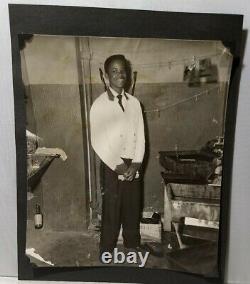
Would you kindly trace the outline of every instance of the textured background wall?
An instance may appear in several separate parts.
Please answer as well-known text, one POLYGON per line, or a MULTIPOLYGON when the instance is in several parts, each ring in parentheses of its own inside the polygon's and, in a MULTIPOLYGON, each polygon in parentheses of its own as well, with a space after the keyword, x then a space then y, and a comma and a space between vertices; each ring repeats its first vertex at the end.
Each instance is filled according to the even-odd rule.
MULTIPOLYGON (((78 80, 75 41, 73 37, 52 37, 44 36, 36 37, 29 43, 27 43, 22 55, 22 65, 23 79, 26 86, 27 103, 26 107, 27 117, 27 128, 35 133, 43 139, 39 147, 60 148, 64 150, 68 158, 64 163, 61 159, 55 159, 44 175, 39 185, 34 191, 34 196, 41 196, 42 209, 44 216, 44 224, 45 228, 58 231, 81 231, 87 228, 86 185, 84 163, 83 131, 78 80)), ((34 211, 35 201, 28 202, 29 216, 31 218, 34 211)))
POLYGON ((60 148, 64 150, 68 158, 64 163, 61 159, 55 159, 43 177, 41 183, 43 194, 43 207, 45 226, 50 229, 62 231, 64 230, 75 231, 80 231, 86 229, 86 193, 84 163, 83 134, 79 90, 77 85, 42 85, 31 85, 31 91, 37 128, 37 135, 43 138, 42 146, 50 148, 60 148))

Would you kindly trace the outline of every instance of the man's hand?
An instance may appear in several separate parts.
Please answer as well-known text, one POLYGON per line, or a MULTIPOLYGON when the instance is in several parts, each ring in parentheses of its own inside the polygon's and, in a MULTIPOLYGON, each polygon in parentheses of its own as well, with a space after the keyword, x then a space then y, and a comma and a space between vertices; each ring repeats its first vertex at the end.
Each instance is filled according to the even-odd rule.
POLYGON ((123 174, 127 171, 128 167, 125 163, 124 163, 117 165, 115 169, 115 172, 119 175, 125 175, 123 174))
POLYGON ((130 181, 132 181, 134 178, 138 169, 139 169, 141 164, 139 163, 132 163, 128 168, 126 172, 125 171, 124 176, 125 180, 130 181))

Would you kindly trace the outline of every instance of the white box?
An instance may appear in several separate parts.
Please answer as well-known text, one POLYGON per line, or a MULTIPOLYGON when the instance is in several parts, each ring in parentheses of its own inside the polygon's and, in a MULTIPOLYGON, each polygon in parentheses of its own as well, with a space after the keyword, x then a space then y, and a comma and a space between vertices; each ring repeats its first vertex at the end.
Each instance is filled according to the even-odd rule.
MULTIPOLYGON (((155 242, 161 243, 162 226, 161 223, 157 224, 154 224, 140 223, 140 229, 141 239, 142 241, 155 242)), ((121 228, 118 239, 118 243, 120 243, 123 241, 122 234, 122 228, 121 228)))

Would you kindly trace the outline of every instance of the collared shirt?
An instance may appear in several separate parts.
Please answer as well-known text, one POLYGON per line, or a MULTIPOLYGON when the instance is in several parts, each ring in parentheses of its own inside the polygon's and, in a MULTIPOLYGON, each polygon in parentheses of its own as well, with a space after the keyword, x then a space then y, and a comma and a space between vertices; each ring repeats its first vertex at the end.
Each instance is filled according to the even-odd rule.
POLYGON ((105 92, 98 97, 91 106, 90 115, 91 142, 93 148, 96 153, 105 164, 113 170, 117 167, 116 166, 123 163, 122 158, 132 159, 132 162, 140 163, 142 162, 145 150, 145 143, 144 126, 141 107, 139 101, 128 93, 122 92, 122 103, 124 108, 124 112, 118 103, 117 92, 110 88, 114 98, 113 100, 110 99, 107 92, 105 92))

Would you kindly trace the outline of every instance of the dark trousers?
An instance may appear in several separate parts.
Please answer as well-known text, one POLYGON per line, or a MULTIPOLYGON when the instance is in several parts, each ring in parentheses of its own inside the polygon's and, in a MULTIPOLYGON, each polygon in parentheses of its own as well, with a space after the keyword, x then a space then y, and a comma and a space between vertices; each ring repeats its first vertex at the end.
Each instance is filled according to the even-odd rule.
POLYGON ((136 179, 131 182, 118 180, 118 175, 104 164, 102 162, 102 180, 103 190, 102 213, 102 222, 101 231, 100 248, 101 252, 106 251, 112 251, 116 246, 121 224, 123 229, 123 240, 124 246, 130 248, 140 246, 140 229, 141 207, 141 183, 139 179, 136 179))

